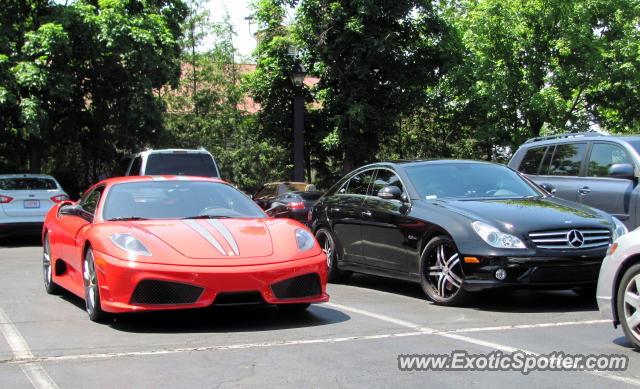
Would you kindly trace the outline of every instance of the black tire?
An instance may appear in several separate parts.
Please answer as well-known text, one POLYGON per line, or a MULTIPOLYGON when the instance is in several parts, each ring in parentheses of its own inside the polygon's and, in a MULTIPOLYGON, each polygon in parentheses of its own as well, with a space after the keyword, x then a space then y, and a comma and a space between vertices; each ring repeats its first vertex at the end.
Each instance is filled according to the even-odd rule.
POLYGON ((320 246, 325 253, 327 258, 328 282, 337 282, 346 280, 351 274, 351 272, 343 271, 338 268, 338 253, 336 247, 335 240, 332 233, 324 227, 317 230, 315 236, 320 246))
POLYGON ((282 304, 278 305, 279 310, 282 312, 289 313, 302 312, 306 310, 310 305, 310 303, 295 303, 291 304, 282 304))
POLYGON ((88 248, 85 254, 85 258, 83 264, 83 280, 84 286, 86 311, 91 321, 98 322, 102 322, 107 318, 107 314, 101 309, 99 288, 94 258, 92 249, 88 248))
POLYGON ((442 235, 432 238, 426 246, 422 253, 420 262, 421 268, 421 285, 423 290, 429 299, 438 305, 451 306, 461 305, 469 299, 469 293, 461 287, 463 279, 462 268, 457 248, 454 241, 450 237, 442 235))
POLYGON ((635 264, 628 269, 624 274, 618 287, 616 302, 617 312, 619 321, 627 338, 631 341, 636 349, 640 350, 640 264, 635 264))
POLYGON ((45 235, 43 246, 43 267, 44 285, 45 289, 48 294, 59 294, 62 292, 62 288, 56 284, 53 280, 53 275, 54 267, 51 256, 50 243, 48 236, 49 235, 45 235))

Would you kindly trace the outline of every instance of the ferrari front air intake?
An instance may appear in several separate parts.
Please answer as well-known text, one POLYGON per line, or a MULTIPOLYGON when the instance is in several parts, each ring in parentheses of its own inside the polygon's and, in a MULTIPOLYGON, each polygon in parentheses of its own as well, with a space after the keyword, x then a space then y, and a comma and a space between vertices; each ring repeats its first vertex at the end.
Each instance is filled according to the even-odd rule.
POLYGON ((131 304, 152 305, 162 305, 185 304, 195 303, 199 299, 205 289, 203 288, 187 284, 158 280, 142 280, 137 285, 132 295, 130 302, 131 304))
POLYGON ((310 273, 308 274, 288 279, 272 284, 271 288, 277 299, 291 299, 317 296, 322 293, 322 289, 319 275, 316 273, 310 273))

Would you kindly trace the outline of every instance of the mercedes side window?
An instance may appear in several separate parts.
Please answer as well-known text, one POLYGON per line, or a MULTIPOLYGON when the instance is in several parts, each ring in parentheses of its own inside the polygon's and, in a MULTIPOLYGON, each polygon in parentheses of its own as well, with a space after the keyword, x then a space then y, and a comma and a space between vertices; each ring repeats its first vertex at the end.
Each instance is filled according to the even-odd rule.
POLYGON ((350 179, 348 184, 344 193, 347 194, 366 195, 370 182, 371 182, 374 170, 372 169, 363 172, 355 176, 350 179))
POLYGON ((393 171, 386 169, 378 169, 378 171, 374 182, 373 182, 371 194, 375 196, 379 190, 385 187, 392 186, 397 186, 404 194, 404 187, 399 177, 393 171))
POLYGON ((522 160, 520 166, 518 170, 523 173, 528 174, 537 175, 541 166, 547 150, 546 146, 542 147, 529 148, 526 152, 522 160))
POLYGON ((593 177, 609 177, 609 168, 615 164, 632 164, 632 161, 624 150, 620 147, 614 144, 608 143, 595 143, 592 148, 588 164, 587 175, 593 177))
POLYGON ((557 145, 552 157, 547 175, 566 176, 578 176, 580 172, 580 167, 586 151, 586 143, 578 143, 574 144, 565 144, 557 145))

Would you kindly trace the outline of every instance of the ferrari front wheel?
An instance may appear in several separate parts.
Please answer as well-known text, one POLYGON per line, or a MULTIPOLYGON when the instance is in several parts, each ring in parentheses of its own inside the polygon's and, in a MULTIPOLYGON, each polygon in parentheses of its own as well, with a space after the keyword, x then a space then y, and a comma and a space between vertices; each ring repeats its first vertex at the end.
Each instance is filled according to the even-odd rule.
POLYGON ((106 313, 101 309, 99 288, 93 252, 91 248, 89 248, 86 253, 83 265, 83 276, 85 296, 86 310, 90 319, 91 320, 97 322, 103 321, 106 317, 106 313))
POLYGON ((52 277, 53 269, 53 265, 51 256, 51 252, 49 239, 48 235, 45 235, 43 246, 43 267, 44 283, 45 289, 48 294, 56 294, 61 292, 61 288, 54 282, 52 277))

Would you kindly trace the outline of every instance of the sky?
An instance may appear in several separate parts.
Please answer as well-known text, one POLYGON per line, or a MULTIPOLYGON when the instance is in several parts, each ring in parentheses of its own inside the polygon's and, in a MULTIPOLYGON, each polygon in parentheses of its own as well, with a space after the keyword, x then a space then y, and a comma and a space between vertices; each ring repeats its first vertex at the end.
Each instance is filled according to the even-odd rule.
POLYGON ((237 35, 233 37, 233 44, 238 50, 241 57, 249 57, 256 46, 256 41, 252 34, 255 33, 257 26, 255 23, 250 26, 248 20, 244 19, 253 12, 249 9, 249 4, 250 0, 208 0, 207 6, 210 11, 212 21, 222 21, 225 13, 228 12, 230 17, 230 22, 233 26, 237 35))

